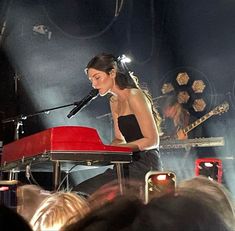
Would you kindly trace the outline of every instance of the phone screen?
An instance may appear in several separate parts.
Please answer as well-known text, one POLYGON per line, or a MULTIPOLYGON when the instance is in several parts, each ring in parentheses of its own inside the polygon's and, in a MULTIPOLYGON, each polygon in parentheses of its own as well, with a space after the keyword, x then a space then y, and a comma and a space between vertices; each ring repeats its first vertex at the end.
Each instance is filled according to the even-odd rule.
POLYGON ((6 206, 15 210, 16 210, 17 204, 17 182, 16 180, 13 180, 9 181, 0 181, 0 203, 4 204, 6 206))
POLYGON ((170 172, 168 171, 164 172, 156 171, 149 171, 145 176, 145 202, 148 203, 152 198, 161 196, 163 194, 171 192, 175 190, 176 182, 176 176, 174 172, 170 172))
POLYGON ((220 159, 210 158, 204 158, 200 159, 197 159, 196 164, 196 176, 201 175, 202 175, 208 178, 208 179, 218 181, 220 184, 222 181, 222 162, 220 159))

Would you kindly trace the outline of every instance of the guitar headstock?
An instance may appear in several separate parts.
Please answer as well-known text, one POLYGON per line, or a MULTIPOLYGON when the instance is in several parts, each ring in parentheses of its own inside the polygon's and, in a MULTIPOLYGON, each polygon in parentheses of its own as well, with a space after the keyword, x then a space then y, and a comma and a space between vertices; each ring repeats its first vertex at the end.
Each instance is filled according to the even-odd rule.
POLYGON ((225 101, 225 102, 219 105, 212 110, 213 115, 221 114, 228 111, 229 109, 229 103, 225 101))

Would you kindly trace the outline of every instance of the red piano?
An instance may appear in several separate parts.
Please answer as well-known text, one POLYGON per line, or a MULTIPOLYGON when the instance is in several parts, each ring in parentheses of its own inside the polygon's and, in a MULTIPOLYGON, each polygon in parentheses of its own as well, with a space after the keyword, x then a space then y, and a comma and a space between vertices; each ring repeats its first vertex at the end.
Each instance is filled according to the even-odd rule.
POLYGON ((55 188, 59 184, 58 180, 58 176, 60 173, 60 162, 74 162, 89 165, 98 165, 102 163, 112 164, 116 164, 118 173, 118 178, 120 185, 123 173, 122 168, 122 163, 130 163, 132 159, 132 153, 131 149, 124 147, 119 147, 103 144, 96 130, 88 127, 74 126, 61 126, 59 127, 53 127, 27 137, 22 138, 18 140, 3 146, 3 149, 1 161, 1 170, 4 171, 19 167, 20 166, 25 166, 34 162, 47 160, 55 162, 54 174, 57 179, 54 179, 55 188))

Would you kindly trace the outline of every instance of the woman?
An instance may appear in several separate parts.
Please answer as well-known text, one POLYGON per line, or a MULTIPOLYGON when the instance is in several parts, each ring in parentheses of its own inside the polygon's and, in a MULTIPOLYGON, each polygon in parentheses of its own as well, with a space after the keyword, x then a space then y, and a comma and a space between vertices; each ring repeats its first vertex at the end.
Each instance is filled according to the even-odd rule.
MULTIPOLYGON (((131 178, 142 180, 144 180, 145 173, 152 169, 156 170, 160 169, 159 153, 159 136, 158 129, 160 121, 157 111, 155 110, 150 96, 147 91, 140 88, 137 78, 130 73, 121 58, 116 58, 112 55, 103 53, 102 54, 95 56, 88 64, 85 70, 89 79, 92 83, 92 87, 99 90, 99 95, 104 96, 110 93, 110 106, 113 119, 114 129, 114 139, 111 144, 117 146, 123 146, 131 148, 133 151, 133 162, 128 167, 129 171, 125 173, 131 178)), ((102 174, 103 180, 98 176, 100 180, 95 176, 96 182, 100 181, 100 186, 110 180, 115 179, 115 170, 109 170, 102 174)), ((89 180, 77 186, 77 190, 87 192, 83 186, 87 184, 89 180)))

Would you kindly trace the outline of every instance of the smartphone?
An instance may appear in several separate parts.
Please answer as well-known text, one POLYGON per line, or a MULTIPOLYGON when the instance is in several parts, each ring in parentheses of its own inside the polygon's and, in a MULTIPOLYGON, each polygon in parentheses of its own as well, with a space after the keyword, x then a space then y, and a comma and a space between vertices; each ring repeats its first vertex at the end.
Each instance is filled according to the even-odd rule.
POLYGON ((202 158, 196 160, 195 171, 195 176, 202 175, 206 177, 211 180, 214 180, 220 183, 222 182, 222 160, 215 158, 202 158))
POLYGON ((175 190, 176 182, 176 175, 174 172, 168 171, 163 171, 165 172, 159 171, 149 171, 145 176, 145 202, 147 203, 153 198, 158 197, 166 193, 172 192, 175 190))
POLYGON ((14 210, 16 210, 17 206, 17 186, 18 182, 15 180, 2 180, 4 181, 0 181, 0 203, 3 204, 8 207, 14 210))

